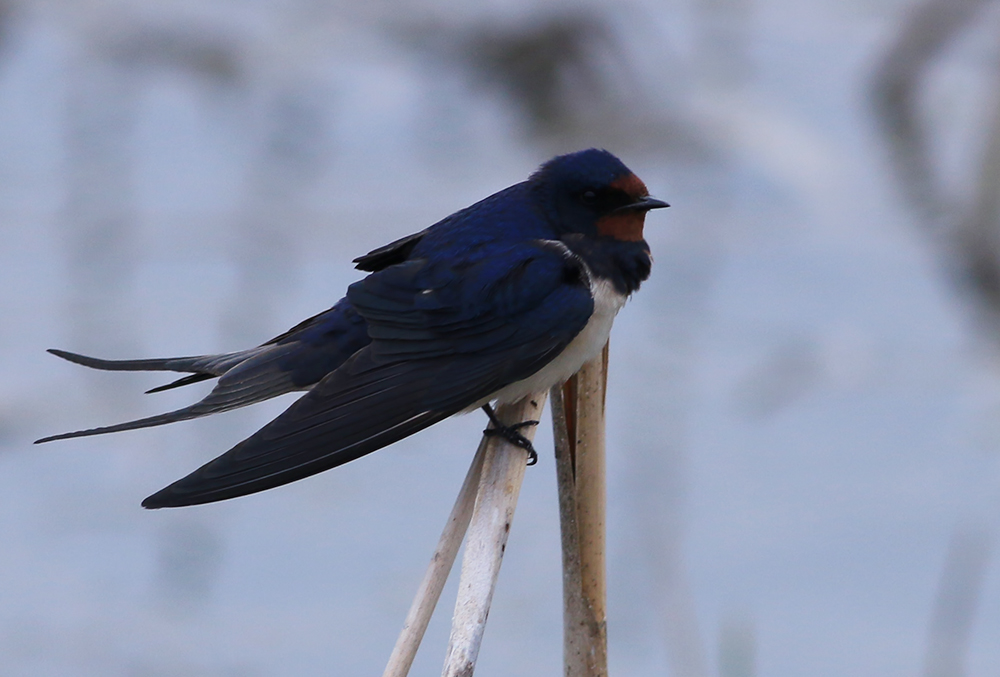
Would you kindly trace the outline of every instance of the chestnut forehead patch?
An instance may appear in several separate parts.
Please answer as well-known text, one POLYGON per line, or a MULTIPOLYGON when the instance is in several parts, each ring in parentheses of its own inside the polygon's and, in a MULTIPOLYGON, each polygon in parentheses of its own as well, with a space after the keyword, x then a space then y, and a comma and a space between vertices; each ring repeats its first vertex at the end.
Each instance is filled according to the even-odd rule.
POLYGON ((632 172, 611 182, 611 186, 616 189, 623 191, 631 197, 636 198, 644 197, 648 195, 648 189, 641 179, 632 172))

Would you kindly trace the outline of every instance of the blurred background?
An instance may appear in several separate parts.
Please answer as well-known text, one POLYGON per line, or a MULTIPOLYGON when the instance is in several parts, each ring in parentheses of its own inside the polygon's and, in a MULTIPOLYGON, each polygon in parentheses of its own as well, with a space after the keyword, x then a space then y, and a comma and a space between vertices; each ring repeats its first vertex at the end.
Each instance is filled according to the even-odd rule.
MULTIPOLYGON (((111 358, 198 354, 247 348, 332 305, 358 276, 349 260, 522 179, 553 154, 597 145, 615 152, 674 208, 649 216, 646 232, 656 260, 652 277, 619 317, 613 334, 609 399, 609 631, 611 674, 696 676, 1000 675, 1000 3, 986 0, 780 0, 407 2, 316 0, 124 1, 2 0, 0 18, 0 675, 169 677, 373 674, 383 668, 485 423, 478 414, 452 420, 342 468, 263 494, 205 507, 148 512, 139 500, 242 440, 289 404, 290 399, 164 428, 31 447, 40 436, 158 413, 195 401, 204 388, 144 396, 162 377, 92 372, 45 354, 50 346, 111 358)), ((561 672, 561 586, 554 462, 545 452, 527 474, 477 671, 481 675, 555 675, 561 672)), ((440 671, 454 596, 452 580, 412 673, 440 671)), ((547 420, 537 446, 552 449, 547 420)))

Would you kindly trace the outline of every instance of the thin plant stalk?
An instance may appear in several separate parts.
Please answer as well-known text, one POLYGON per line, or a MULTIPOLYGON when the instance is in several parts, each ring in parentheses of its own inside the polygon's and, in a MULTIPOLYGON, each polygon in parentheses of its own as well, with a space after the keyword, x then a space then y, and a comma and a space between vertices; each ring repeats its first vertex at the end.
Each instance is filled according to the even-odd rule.
POLYGON ((600 355, 589 363, 563 386, 552 390, 553 417, 563 554, 564 614, 564 672, 567 677, 607 677, 605 528, 606 502, 605 424, 604 417, 608 362, 608 345, 600 355))
MULTIPOLYGON (((525 470, 526 452, 498 437, 490 437, 487 444, 477 498, 469 528, 451 633, 443 671, 443 677, 471 677, 474 671, 490 606, 525 470)), ((540 393, 513 404, 498 406, 497 417, 506 424, 538 419, 544 405, 547 393, 540 393)), ((529 439, 533 439, 535 426, 521 428, 522 434, 529 439)))
POLYGON ((408 614, 382 677, 406 677, 410 669, 467 530, 472 514, 479 485, 488 438, 484 436, 474 457, 426 572, 408 614))
MULTIPOLYGON (((588 656, 593 624, 583 605, 580 564, 579 531, 576 506, 573 454, 565 402, 572 400, 575 404, 575 397, 564 397, 564 386, 555 386, 550 393, 553 422, 562 548, 564 615, 564 674, 568 677, 576 677, 587 674, 588 656)), ((577 384, 573 382, 566 385, 570 392, 577 384)))

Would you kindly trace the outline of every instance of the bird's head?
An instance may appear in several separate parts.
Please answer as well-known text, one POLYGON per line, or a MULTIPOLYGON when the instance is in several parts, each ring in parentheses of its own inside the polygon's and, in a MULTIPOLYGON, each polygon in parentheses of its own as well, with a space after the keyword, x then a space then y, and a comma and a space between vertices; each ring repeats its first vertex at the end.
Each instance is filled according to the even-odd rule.
POLYGON ((644 183, 615 156, 606 150, 591 149, 556 157, 541 166, 529 179, 539 205, 559 231, 581 233, 585 235, 608 237, 625 241, 638 241, 643 239, 644 218, 648 210, 667 207, 667 203, 651 197, 644 183))

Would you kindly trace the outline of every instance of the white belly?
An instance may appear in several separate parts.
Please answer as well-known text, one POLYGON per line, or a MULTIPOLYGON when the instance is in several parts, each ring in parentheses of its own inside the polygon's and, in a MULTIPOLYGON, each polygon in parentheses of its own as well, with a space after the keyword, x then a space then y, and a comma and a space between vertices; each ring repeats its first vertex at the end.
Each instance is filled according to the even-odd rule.
POLYGON ((627 300, 627 296, 617 292, 609 281, 597 280, 592 279, 591 291, 594 301, 594 312, 586 325, 561 353, 536 373, 523 380, 510 384, 468 410, 477 408, 488 402, 508 403, 515 402, 528 395, 549 390, 553 386, 564 382, 581 368, 583 364, 596 356, 607 342, 615 316, 627 300))

